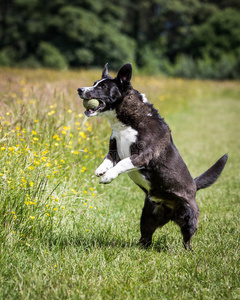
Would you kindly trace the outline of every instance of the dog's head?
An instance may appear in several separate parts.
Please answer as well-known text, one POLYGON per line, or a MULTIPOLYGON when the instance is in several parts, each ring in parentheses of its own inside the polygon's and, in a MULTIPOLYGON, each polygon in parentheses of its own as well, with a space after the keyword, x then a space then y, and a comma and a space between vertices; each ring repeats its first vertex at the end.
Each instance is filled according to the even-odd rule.
POLYGON ((126 63, 120 69, 116 78, 112 78, 108 73, 108 64, 105 65, 102 74, 102 78, 94 83, 92 87, 84 87, 78 88, 78 93, 81 98, 86 100, 95 99, 99 100, 99 106, 93 109, 89 109, 85 111, 85 115, 89 117, 97 115, 102 113, 106 111, 113 110, 117 105, 123 98, 126 92, 131 86, 130 82, 132 73, 132 66, 130 63, 126 63))

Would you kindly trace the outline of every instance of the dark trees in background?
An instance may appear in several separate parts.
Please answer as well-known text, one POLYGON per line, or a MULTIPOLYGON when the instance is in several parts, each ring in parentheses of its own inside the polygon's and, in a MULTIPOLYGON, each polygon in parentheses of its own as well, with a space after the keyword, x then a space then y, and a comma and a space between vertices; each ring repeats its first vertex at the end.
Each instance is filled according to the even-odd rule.
POLYGON ((150 73, 156 73, 160 72, 175 76, 209 78, 240 78, 240 0, 176 0, 172 1, 164 0, 135 0, 129 1, 103 0, 99 1, 91 0, 53 0, 49 1, 33 0, 1 0, 0 15, 0 64, 10 66, 41 67, 39 66, 57 68, 98 66, 102 67, 106 62, 110 62, 110 68, 117 69, 123 62, 132 61, 140 70, 150 73))

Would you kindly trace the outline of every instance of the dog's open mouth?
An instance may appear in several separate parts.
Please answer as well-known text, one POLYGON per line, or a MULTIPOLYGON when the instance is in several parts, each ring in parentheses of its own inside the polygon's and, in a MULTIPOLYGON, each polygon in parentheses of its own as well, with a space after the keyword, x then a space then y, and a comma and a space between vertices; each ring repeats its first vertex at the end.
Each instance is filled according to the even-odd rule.
POLYGON ((101 100, 92 99, 88 100, 89 99, 84 99, 84 103, 83 103, 86 110, 84 113, 88 117, 96 115, 97 113, 102 111, 105 108, 106 104, 101 100))

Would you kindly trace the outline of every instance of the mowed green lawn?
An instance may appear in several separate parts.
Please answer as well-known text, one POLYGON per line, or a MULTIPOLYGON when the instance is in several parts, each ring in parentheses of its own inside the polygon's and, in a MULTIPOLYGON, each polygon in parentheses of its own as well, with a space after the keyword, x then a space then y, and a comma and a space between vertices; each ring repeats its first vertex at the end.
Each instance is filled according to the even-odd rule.
POLYGON ((193 252, 184 250, 179 228, 173 222, 156 231, 152 245, 148 250, 138 247, 138 240, 140 236, 139 221, 144 200, 144 193, 131 182, 127 175, 123 174, 109 185, 99 185, 94 173, 107 151, 111 131, 107 121, 99 118, 86 119, 83 114, 82 102, 78 97, 76 91, 79 86, 89 86, 100 77, 102 71, 75 71, 21 70, 1 69, 0 96, 1 109, 0 114, 0 234, 1 241, 0 260, 0 299, 7 299, 240 299, 239 265, 240 165, 240 82, 224 82, 171 79, 133 75, 132 85, 141 92, 154 104, 171 128, 174 141, 194 177, 205 171, 225 153, 229 153, 229 160, 220 178, 212 187, 198 192, 197 200, 200 210, 199 228, 192 240, 193 252))

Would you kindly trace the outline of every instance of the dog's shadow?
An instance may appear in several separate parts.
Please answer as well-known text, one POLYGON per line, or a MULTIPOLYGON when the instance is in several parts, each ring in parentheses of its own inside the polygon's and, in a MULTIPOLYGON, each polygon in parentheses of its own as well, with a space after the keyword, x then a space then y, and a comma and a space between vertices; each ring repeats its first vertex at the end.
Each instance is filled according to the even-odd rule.
POLYGON ((109 236, 103 236, 99 234, 94 234, 87 236, 80 233, 76 234, 62 235, 57 235, 53 233, 46 241, 50 250, 56 246, 62 250, 72 246, 73 247, 78 247, 84 250, 93 250, 97 248, 107 249, 111 248, 120 249, 129 249, 127 248, 135 249, 139 249, 143 251, 166 252, 168 252, 169 248, 169 243, 168 245, 167 239, 165 235, 163 236, 148 247, 144 247, 139 244, 137 240, 129 238, 109 236))

